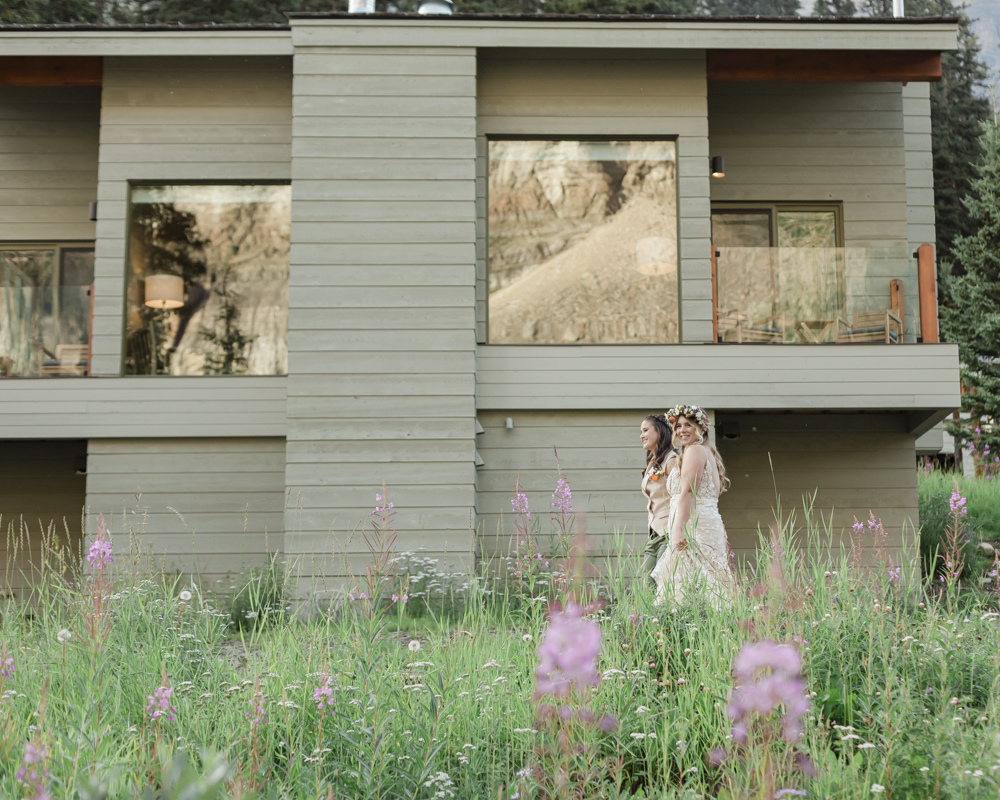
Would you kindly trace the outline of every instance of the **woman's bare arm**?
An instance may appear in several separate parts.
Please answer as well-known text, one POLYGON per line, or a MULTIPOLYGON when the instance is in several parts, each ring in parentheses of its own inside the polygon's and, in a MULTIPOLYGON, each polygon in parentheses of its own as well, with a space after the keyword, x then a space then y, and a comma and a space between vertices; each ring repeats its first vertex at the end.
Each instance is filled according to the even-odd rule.
POLYGON ((703 447, 693 445, 686 450, 681 469, 679 496, 677 510, 670 536, 670 543, 673 548, 678 550, 685 549, 687 545, 685 530, 690 521, 701 474, 707 459, 707 453, 703 447))

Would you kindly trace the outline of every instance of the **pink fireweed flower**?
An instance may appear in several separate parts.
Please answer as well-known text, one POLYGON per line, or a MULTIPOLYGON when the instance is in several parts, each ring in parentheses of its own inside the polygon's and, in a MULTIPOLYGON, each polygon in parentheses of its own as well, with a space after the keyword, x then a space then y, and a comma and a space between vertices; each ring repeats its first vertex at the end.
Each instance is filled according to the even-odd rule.
MULTIPOLYGON (((313 700, 317 705, 317 709, 321 712, 327 707, 332 707, 335 703, 333 696, 332 677, 326 676, 323 684, 315 689, 313 695, 313 700)), ((330 708, 330 713, 335 715, 337 713, 330 708)))
POLYGON ((26 742, 22 763, 15 776, 16 780, 21 783, 25 783, 32 792, 31 796, 32 800, 51 800, 51 796, 46 789, 43 781, 47 774, 42 763, 48 756, 50 751, 47 745, 38 746, 31 742, 26 742))
POLYGON ((175 717, 176 708, 170 705, 173 688, 165 685, 156 688, 152 695, 147 696, 148 703, 146 710, 149 714, 151 720, 158 720, 165 716, 168 721, 174 721, 175 717))
POLYGON ((564 477, 559 477, 555 490, 552 495, 552 507, 558 512, 564 514, 568 514, 573 512, 572 501, 572 493, 568 482, 564 477))
POLYGON ((531 513, 527 497, 523 492, 518 491, 515 498, 511 500, 514 513, 519 516, 523 516, 527 519, 530 519, 531 513))
MULTIPOLYGON (((15 666, 14 657, 4 654, 2 660, 0 663, 0 676, 5 679, 12 678, 15 672, 15 666)), ((5 646, 3 650, 7 650, 5 646)))
POLYGON ((251 726, 265 725, 268 721, 265 710, 265 700, 262 692, 258 688, 249 701, 250 707, 246 713, 246 717, 251 720, 251 726))
POLYGON ((113 562, 112 556, 112 544, 103 515, 98 518, 98 529, 97 536, 89 549, 87 559, 91 566, 98 570, 102 570, 113 562))
POLYGON ((963 497, 958 491, 953 491, 949 502, 950 510, 953 516, 967 517, 967 507, 966 509, 967 498, 963 497))
POLYGON ((782 730, 783 738, 790 743, 795 741, 802 735, 802 719, 809 709, 811 702, 805 691, 806 685, 800 675, 801 659, 798 650, 791 646, 765 641, 743 646, 734 663, 734 674, 737 684, 732 693, 727 713, 734 723, 732 735, 737 744, 747 741, 748 723, 753 714, 763 719, 783 707, 782 730))
POLYGON ((536 670, 536 698, 548 695, 559 697, 568 697, 574 688, 581 693, 599 684, 597 663, 601 642, 601 631, 596 622, 583 618, 584 610, 580 605, 572 602, 550 614, 550 623, 543 640, 537 649, 539 661, 536 670))

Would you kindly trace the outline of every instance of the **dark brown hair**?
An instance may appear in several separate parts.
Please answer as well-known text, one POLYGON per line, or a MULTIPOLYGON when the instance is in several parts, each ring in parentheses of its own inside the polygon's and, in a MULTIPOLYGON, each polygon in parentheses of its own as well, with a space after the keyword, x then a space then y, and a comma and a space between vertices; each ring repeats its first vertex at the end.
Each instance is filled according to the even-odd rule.
POLYGON ((644 422, 650 422, 657 432, 658 438, 654 451, 647 451, 646 463, 647 469, 652 462, 659 469, 663 469, 671 453, 675 451, 672 442, 672 431, 664 414, 652 414, 645 417, 644 422))

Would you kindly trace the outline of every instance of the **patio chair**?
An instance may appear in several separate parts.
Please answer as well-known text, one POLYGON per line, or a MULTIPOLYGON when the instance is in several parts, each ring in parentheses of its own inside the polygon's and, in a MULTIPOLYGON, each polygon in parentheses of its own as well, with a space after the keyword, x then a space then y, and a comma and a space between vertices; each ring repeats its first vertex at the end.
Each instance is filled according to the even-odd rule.
POLYGON ((903 324, 897 313, 887 309, 878 311, 860 312, 853 314, 853 321, 849 322, 839 315, 837 317, 835 341, 839 343, 852 342, 870 342, 899 343, 903 341, 903 324))
POLYGON ((87 374, 88 368, 88 355, 89 347, 85 344, 61 344, 56 346, 54 355, 42 348, 40 367, 40 375, 82 376, 87 374))
POLYGON ((785 335, 785 324, 783 312, 771 316, 760 320, 752 320, 749 314, 739 309, 735 309, 719 313, 717 321, 720 340, 724 342, 749 343, 754 342, 759 343, 764 342, 768 343, 783 342, 785 335))
POLYGON ((156 350, 153 332, 149 328, 140 330, 128 336, 126 343, 126 359, 131 361, 133 368, 132 374, 156 374, 156 350))

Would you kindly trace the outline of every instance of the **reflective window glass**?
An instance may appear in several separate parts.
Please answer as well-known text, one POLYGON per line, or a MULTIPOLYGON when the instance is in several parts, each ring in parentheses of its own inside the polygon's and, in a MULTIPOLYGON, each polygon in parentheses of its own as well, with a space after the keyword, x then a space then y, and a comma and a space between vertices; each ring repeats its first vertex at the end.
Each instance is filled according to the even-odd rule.
POLYGON ((677 236, 675 144, 668 141, 505 141, 489 142, 488 188, 489 342, 494 343, 655 343, 678 341, 677 236))
POLYGON ((125 374, 213 375, 224 374, 286 374, 291 186, 284 185, 170 185, 166 186, 133 186, 131 194, 125 357, 125 374))

